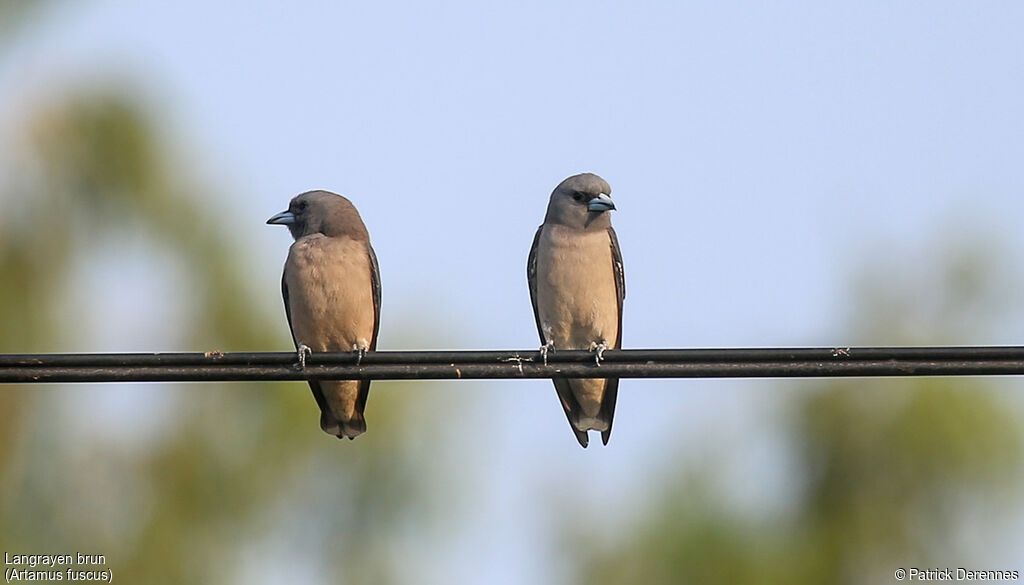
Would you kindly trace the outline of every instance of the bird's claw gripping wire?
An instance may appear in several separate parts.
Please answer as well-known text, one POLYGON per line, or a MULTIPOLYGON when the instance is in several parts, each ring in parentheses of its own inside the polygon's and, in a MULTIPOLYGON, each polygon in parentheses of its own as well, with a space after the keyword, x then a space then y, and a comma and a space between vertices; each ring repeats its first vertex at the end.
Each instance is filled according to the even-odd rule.
POLYGON ((357 344, 353 344, 353 351, 356 352, 356 360, 355 365, 359 366, 367 351, 367 349, 357 344))
POLYGON ((604 358, 603 355, 605 350, 609 348, 605 341, 598 343, 592 342, 589 350, 595 353, 595 363, 599 368, 604 358))
POLYGON ((548 366, 548 355, 549 351, 553 350, 554 346, 553 342, 549 341, 540 347, 540 352, 544 366, 548 366))
POLYGON ((307 356, 311 357, 312 351, 310 347, 304 344, 300 344, 297 350, 297 354, 299 369, 305 369, 306 362, 307 356))

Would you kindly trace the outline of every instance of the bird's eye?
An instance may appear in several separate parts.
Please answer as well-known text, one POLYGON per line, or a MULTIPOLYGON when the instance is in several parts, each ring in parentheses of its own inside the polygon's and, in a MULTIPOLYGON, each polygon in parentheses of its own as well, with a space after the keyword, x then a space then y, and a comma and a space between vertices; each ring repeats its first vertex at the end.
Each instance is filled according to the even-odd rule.
POLYGON ((298 204, 298 211, 302 211, 306 209, 308 205, 308 203, 304 201, 303 201, 298 204))
POLYGON ((577 192, 573 194, 573 198, 575 201, 580 202, 584 201, 585 197, 584 193, 577 192))

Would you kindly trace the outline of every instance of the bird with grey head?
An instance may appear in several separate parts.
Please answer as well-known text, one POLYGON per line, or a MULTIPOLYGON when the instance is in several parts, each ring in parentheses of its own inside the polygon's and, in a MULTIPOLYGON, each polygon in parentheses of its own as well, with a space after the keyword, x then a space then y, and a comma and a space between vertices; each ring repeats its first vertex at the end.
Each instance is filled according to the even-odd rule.
MULTIPOLYGON (((314 352, 357 352, 357 364, 366 352, 375 350, 380 318, 381 287, 378 263, 365 226, 355 206, 345 197, 322 190, 301 193, 292 199, 287 210, 274 215, 266 223, 287 226, 294 239, 285 262, 282 280, 282 291, 287 319, 298 354, 299 366, 304 369, 306 357, 314 352)), ((309 384, 321 412, 320 427, 329 434, 352 439, 366 431, 364 414, 370 380, 310 380, 309 384)))
MULTIPOLYGON (((544 221, 537 230, 528 258, 527 271, 529 289, 545 363, 549 352, 561 349, 584 349, 593 351, 599 367, 604 350, 621 348, 622 309, 625 296, 625 280, 621 253, 609 212, 616 209, 609 184, 593 173, 583 173, 566 178, 554 190, 550 196, 544 221)), ((603 443, 607 444, 611 432, 619 380, 615 378, 574 379, 555 377, 552 381, 571 428, 582 447, 589 446, 588 430, 600 431, 603 443)))

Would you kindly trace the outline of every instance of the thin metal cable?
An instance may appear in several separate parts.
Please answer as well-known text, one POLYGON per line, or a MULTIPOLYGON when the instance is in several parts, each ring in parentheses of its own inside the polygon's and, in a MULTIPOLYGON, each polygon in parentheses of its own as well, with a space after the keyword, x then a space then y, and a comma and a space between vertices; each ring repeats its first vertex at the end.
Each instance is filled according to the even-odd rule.
POLYGON ((502 351, 384 351, 367 353, 357 366, 353 353, 314 353, 300 370, 294 352, 110 354, 0 354, 0 383, 109 382, 148 381, 236 381, 333 379, 507 379, 567 377, 678 378, 947 376, 1024 375, 1024 346, 981 346, 973 347, 882 347, 665 349, 607 350, 599 367, 590 351, 568 350, 550 352, 545 366, 538 350, 502 351))

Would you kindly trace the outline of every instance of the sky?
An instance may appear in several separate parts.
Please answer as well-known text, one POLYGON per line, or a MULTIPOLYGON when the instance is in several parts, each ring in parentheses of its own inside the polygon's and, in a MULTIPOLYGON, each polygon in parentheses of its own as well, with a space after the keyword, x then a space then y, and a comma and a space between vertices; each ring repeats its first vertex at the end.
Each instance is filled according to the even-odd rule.
MULTIPOLYGON (((291 237, 263 223, 295 194, 316 187, 343 193, 360 208, 380 262, 384 291, 380 349, 524 349, 538 346, 525 278, 525 258, 553 187, 568 175, 590 170, 609 180, 617 207, 613 219, 625 261, 628 293, 623 326, 625 347, 698 347, 887 344, 893 340, 848 338, 851 274, 864 265, 908 259, 898 270, 913 273, 919 260, 948 252, 941 242, 982 234, 1004 244, 1011 259, 1024 247, 1018 218, 1024 216, 1024 36, 1024 5, 1008 2, 639 2, 229 3, 102 0, 53 4, 0 64, 0 95, 15 105, 78 80, 115 79, 127 82, 149 98, 182 158, 225 196, 207 204, 250 253, 245 258, 268 310, 279 310, 279 275, 291 237)), ((480 389, 487 420, 467 421, 467 434, 498 446, 470 460, 483 488, 450 563, 470 577, 478 567, 464 562, 473 550, 481 567, 512 558, 504 582, 550 582, 555 559, 528 536, 542 530, 545 510, 531 508, 537 490, 553 490, 560 473, 568 476, 595 503, 625 493, 644 495, 664 462, 713 437, 744 447, 732 456, 737 472, 763 478, 758 488, 740 487, 736 497, 757 502, 786 481, 761 420, 772 399, 748 389, 770 387, 770 381, 628 381, 622 385, 613 440, 607 448, 578 449, 547 381, 464 383, 480 389), (496 533, 501 544, 483 545, 476 536, 496 533)), ((108 335, 95 341, 95 350, 160 351, 197 348, 159 346, 160 339, 108 335)), ((965 338, 962 343, 1019 344, 1010 325, 965 338)), ((280 348, 290 342, 282 315, 280 348)))

